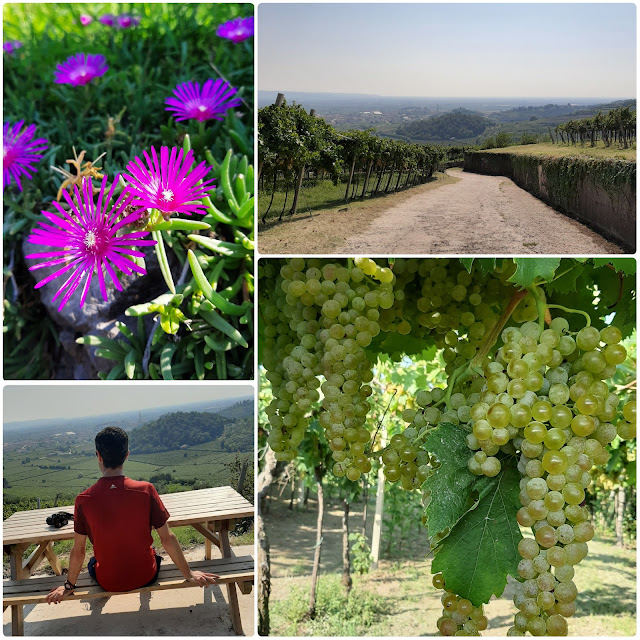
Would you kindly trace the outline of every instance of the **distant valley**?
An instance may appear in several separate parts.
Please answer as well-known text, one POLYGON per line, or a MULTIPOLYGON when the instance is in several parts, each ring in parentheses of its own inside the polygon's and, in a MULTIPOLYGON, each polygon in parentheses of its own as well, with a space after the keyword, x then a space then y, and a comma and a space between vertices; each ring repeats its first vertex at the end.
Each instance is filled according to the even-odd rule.
POLYGON ((5 517, 18 508, 35 508, 39 497, 43 506, 52 505, 57 496, 58 504, 71 504, 77 494, 95 482, 100 474, 95 457, 94 436, 101 427, 116 424, 130 433, 130 456, 125 466, 125 473, 132 478, 153 481, 160 493, 237 483, 238 468, 246 461, 252 466, 254 443, 254 398, 246 398, 239 401, 220 401, 137 412, 121 413, 82 420, 48 421, 49 425, 35 424, 26 429, 16 428, 16 423, 4 435, 3 496, 5 517))
MULTIPOLYGON (((391 97, 371 95, 292 92, 285 92, 285 100, 303 105, 307 110, 315 109, 317 115, 340 131, 355 129, 365 130, 371 128, 380 136, 412 142, 439 144, 449 146, 482 144, 484 140, 502 133, 509 134, 516 143, 523 135, 548 136, 549 130, 572 119, 586 118, 622 106, 636 107, 636 99, 580 98, 565 97, 533 98, 449 98, 391 97)), ((259 91, 258 100, 260 108, 273 103, 277 94, 270 91, 259 91)))

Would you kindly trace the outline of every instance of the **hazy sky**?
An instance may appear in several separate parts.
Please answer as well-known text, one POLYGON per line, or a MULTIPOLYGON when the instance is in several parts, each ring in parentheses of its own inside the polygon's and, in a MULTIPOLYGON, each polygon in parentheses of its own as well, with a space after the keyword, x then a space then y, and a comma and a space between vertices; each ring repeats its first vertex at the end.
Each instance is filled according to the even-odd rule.
POLYGON ((47 418, 72 418, 101 415, 123 411, 142 409, 211 400, 230 399, 240 396, 253 395, 253 387, 247 384, 237 385, 169 385, 157 384, 149 386, 127 385, 72 385, 43 386, 39 385, 27 386, 17 385, 5 386, 3 395, 4 423, 47 418))
POLYGON ((364 93, 392 96, 469 97, 635 97, 636 25, 635 4, 428 4, 264 4, 258 10, 259 90, 364 93))

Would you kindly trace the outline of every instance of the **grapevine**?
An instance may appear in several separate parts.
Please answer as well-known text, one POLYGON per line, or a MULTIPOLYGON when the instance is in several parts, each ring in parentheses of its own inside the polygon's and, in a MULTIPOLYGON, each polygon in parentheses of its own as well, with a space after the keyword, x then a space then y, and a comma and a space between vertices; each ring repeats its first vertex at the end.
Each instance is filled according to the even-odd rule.
MULTIPOLYGON (((285 100, 280 106, 272 105, 260 109, 258 115, 258 184, 262 192, 271 191, 271 200, 262 218, 265 224, 279 179, 283 180, 287 196, 291 186, 294 192, 289 215, 296 213, 302 180, 305 175, 323 176, 331 179, 336 185, 343 176, 347 184, 344 198, 346 202, 357 197, 372 195, 422 183, 436 171, 447 156, 445 148, 423 144, 413 144, 398 140, 383 139, 375 135, 372 130, 339 132, 321 118, 307 113, 301 105, 295 104, 288 105, 285 100), (361 173, 365 175, 362 186, 354 177, 361 173)), ((286 201, 278 219, 284 217, 286 201)))
POLYGON ((517 610, 509 635, 566 635, 579 598, 573 579, 577 565, 585 558, 595 531, 584 503, 594 467, 609 462, 608 445, 616 439, 636 438, 635 396, 622 395, 611 383, 617 368, 628 359, 624 341, 635 326, 634 260, 630 259, 377 259, 376 258, 260 260, 260 358, 274 397, 265 410, 269 423, 268 443, 278 460, 293 460, 307 431, 313 408, 320 406, 318 419, 332 451, 334 475, 355 481, 380 464, 388 481, 424 494, 424 520, 434 552, 434 588, 443 589, 443 611, 437 627, 441 635, 478 635, 489 626, 482 607, 494 595, 502 595, 509 574, 519 582, 514 600, 517 610), (376 357, 386 353, 395 361, 432 347, 439 351, 449 379, 445 388, 426 386, 404 407, 400 417, 407 426, 382 448, 374 422, 376 357), (494 566, 469 579, 467 567, 485 564, 490 559, 494 566), (491 542, 474 538, 479 525, 490 529, 491 542))

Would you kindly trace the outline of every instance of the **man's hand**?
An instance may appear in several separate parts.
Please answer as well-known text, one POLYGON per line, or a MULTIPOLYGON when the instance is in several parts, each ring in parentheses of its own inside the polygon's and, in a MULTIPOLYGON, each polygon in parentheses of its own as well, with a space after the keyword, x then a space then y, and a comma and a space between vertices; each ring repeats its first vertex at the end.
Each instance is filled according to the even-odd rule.
POLYGON ((199 586, 207 588, 211 584, 216 584, 219 576, 215 574, 192 570, 191 569, 189 578, 187 578, 187 581, 192 582, 196 582, 199 586))
POLYGON ((49 604, 53 603, 57 604, 63 600, 64 598, 73 593, 73 590, 66 590, 63 585, 56 588, 50 591, 46 598, 46 602, 49 604))

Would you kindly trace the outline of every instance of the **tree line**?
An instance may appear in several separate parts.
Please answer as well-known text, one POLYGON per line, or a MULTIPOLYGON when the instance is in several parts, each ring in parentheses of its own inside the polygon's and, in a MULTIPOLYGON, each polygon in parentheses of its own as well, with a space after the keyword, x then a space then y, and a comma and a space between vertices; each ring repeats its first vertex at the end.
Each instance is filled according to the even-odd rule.
POLYGON ((602 141, 606 148, 616 144, 626 149, 636 141, 636 111, 627 106, 614 109, 605 114, 599 111, 594 117, 577 120, 570 120, 555 127, 556 138, 566 144, 577 145, 589 142, 591 147, 595 147, 598 141, 602 141))
POLYGON ((314 115, 314 109, 308 114, 301 105, 280 100, 275 104, 260 109, 258 116, 258 164, 259 189, 272 192, 271 201, 262 219, 263 223, 271 208, 279 180, 284 180, 285 200, 279 219, 285 214, 290 190, 293 194, 289 214, 296 214, 302 184, 305 177, 330 179, 337 185, 340 180, 346 181, 345 201, 394 191, 423 182, 431 176, 447 156, 444 148, 432 145, 415 144, 377 137, 372 130, 361 131, 353 130, 342 133, 314 115))

